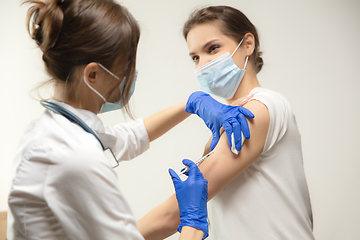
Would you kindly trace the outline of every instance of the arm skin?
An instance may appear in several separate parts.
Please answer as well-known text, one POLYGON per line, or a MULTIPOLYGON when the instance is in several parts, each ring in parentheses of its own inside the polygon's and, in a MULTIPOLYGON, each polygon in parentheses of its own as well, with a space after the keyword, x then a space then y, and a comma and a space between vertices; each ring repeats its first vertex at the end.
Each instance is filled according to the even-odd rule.
MULTIPOLYGON (((266 106, 256 100, 252 100, 245 105, 247 109, 254 113, 255 119, 248 119, 251 135, 251 139, 245 140, 241 150, 238 155, 233 154, 229 148, 226 134, 222 135, 219 142, 216 147, 217 152, 212 155, 201 164, 200 169, 208 183, 209 200, 230 183, 256 160, 260 155, 265 144, 270 120, 269 114, 266 106)), ((152 240, 163 239, 175 233, 177 227, 180 223, 178 206, 175 195, 174 195, 152 210, 137 222, 138 228, 140 232, 146 240, 152 240)), ((205 153, 209 150, 206 148, 205 153)))
POLYGON ((147 131, 149 136, 150 142, 156 139, 164 134, 181 122, 191 115, 190 113, 185 112, 185 108, 186 102, 182 103, 174 106, 161 111, 152 115, 144 120, 145 127, 147 131))
POLYGON ((179 239, 180 240, 201 240, 204 235, 204 233, 203 231, 192 227, 186 226, 185 225, 182 229, 179 239))

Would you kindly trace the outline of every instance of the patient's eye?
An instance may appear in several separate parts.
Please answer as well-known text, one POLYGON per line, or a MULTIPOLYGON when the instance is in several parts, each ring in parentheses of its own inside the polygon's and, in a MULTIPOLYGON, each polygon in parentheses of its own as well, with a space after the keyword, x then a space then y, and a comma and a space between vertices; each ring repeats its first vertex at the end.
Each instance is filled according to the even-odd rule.
POLYGON ((196 63, 199 59, 199 57, 195 55, 195 56, 192 57, 193 62, 195 62, 196 63))
POLYGON ((215 53, 218 48, 219 50, 220 46, 218 45, 213 45, 209 47, 209 53, 215 53))

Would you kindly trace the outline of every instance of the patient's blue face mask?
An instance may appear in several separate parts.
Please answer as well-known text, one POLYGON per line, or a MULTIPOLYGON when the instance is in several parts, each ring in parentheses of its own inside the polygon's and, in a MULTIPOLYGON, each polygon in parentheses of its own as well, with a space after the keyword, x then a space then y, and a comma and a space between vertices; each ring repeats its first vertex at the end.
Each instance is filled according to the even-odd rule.
POLYGON ((233 97, 245 73, 245 70, 248 59, 248 56, 245 61, 244 69, 239 69, 232 59, 232 57, 236 52, 240 46, 243 41, 243 38, 232 54, 228 52, 222 55, 208 63, 199 68, 195 70, 196 77, 200 83, 201 90, 206 92, 223 98, 230 99, 233 97))
MULTIPOLYGON (((100 97, 104 100, 105 103, 102 106, 99 112, 100 113, 108 112, 118 110, 122 108, 123 106, 122 102, 119 99, 119 101, 114 103, 108 102, 106 100, 100 93, 87 83, 86 79, 85 78, 85 73, 84 75, 84 81, 86 85, 100 97)), ((132 96, 135 89, 135 85, 137 78, 137 76, 138 72, 136 71, 135 79, 134 79, 130 92, 131 92, 130 97, 132 96)), ((118 77, 102 65, 103 64, 98 63, 98 65, 111 75, 117 79, 120 80, 118 77)), ((125 78, 124 78, 119 85, 119 88, 122 93, 125 78)))

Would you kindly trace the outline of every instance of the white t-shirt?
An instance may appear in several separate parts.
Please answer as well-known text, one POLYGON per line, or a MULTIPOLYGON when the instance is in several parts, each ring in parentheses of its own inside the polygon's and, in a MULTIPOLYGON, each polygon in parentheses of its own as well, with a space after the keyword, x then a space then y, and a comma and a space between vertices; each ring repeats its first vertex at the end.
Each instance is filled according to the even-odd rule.
MULTIPOLYGON (((61 115, 45 110, 41 117, 29 125, 25 131, 19 145, 14 162, 14 178, 9 197, 8 236, 8 240, 37 239, 65 240, 70 239, 132 239, 143 239, 137 228, 135 219, 127 202, 120 190, 117 177, 103 151, 97 139, 61 115)), ((66 104, 54 101, 69 110, 82 119, 98 136, 106 148, 110 146, 118 160, 130 160, 149 148, 149 138, 142 120, 138 120, 127 124, 119 124, 114 127, 104 126, 99 118, 91 112, 85 110, 75 109, 66 104)))
POLYGON ((270 123, 266 141, 263 151, 256 161, 213 198, 209 203, 210 239, 215 240, 232 240, 236 239, 247 240, 305 240, 314 239, 312 228, 312 212, 309 194, 304 172, 303 165, 300 134, 297 127, 296 121, 288 102, 281 94, 262 88, 256 88, 251 91, 254 95, 252 99, 260 101, 267 107, 270 117, 270 123))

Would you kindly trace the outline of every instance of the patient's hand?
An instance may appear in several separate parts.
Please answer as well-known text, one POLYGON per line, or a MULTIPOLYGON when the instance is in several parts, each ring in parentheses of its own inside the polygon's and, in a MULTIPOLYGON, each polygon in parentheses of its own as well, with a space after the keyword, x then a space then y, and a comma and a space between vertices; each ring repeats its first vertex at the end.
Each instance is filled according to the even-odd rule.
POLYGON ((248 96, 240 98, 234 101, 231 105, 234 106, 243 106, 254 96, 253 94, 249 94, 248 96))

